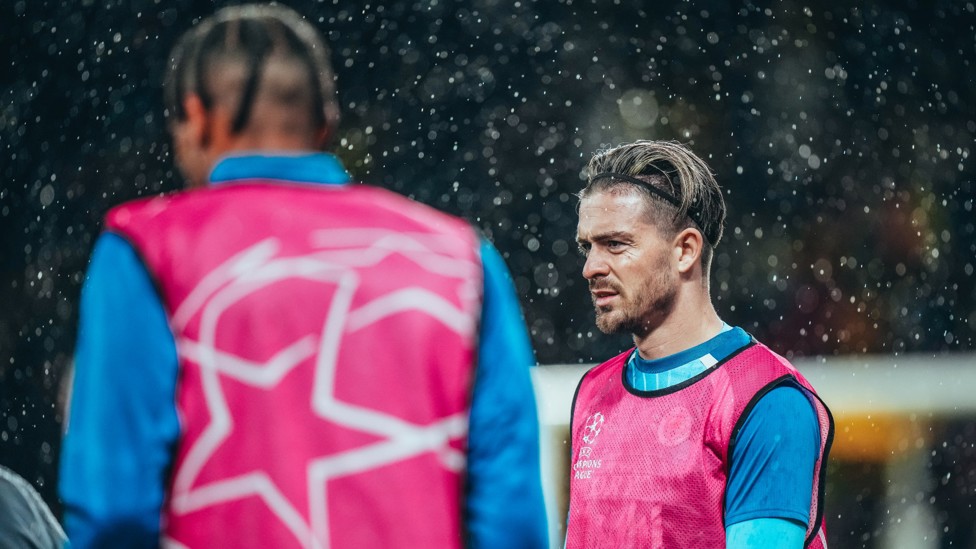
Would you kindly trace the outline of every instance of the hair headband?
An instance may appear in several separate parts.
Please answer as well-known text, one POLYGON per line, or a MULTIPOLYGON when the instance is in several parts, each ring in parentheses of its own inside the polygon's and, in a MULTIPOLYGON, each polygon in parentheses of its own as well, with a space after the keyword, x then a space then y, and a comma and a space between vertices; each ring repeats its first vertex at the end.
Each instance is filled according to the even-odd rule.
MULTIPOLYGON (((611 172, 606 172, 597 174, 590 178, 590 184, 601 179, 615 179, 629 182, 640 186, 648 190, 659 198, 669 203, 677 208, 681 207, 681 201, 676 197, 670 193, 659 188, 647 182, 632 176, 611 172)), ((687 215, 698 227, 701 231, 703 235, 710 244, 714 245, 716 239, 715 228, 707 230, 703 222, 701 212, 700 205, 696 204, 692 204, 687 211, 687 215)), ((654 166, 666 177, 668 175, 662 170, 654 166)))

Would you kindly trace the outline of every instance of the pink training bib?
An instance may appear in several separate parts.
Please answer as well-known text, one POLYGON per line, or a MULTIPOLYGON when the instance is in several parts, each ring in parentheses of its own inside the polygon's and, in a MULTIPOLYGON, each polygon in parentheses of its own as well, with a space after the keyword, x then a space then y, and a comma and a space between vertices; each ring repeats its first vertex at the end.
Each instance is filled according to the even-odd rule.
POLYGON ((465 449, 482 286, 477 236, 464 222, 385 191, 358 185, 334 187, 250 180, 136 202, 111 211, 107 226, 133 243, 157 283, 178 347, 181 372, 175 399, 182 427, 163 519, 165 543, 175 547, 296 547, 313 548, 460 547, 465 449))
POLYGON ((630 350, 602 364, 585 374, 578 389, 573 411, 570 510, 567 538, 567 549, 614 549, 635 548, 658 549, 725 549, 724 500, 729 468, 730 441, 749 409, 768 391, 786 379, 793 379, 805 389, 817 413, 821 432, 821 449, 816 464, 806 547, 826 548, 823 519, 823 489, 825 460, 832 435, 832 421, 825 405, 817 398, 811 386, 787 361, 760 344, 753 344, 710 371, 673 388, 640 395, 628 391, 623 382, 623 369, 630 350))

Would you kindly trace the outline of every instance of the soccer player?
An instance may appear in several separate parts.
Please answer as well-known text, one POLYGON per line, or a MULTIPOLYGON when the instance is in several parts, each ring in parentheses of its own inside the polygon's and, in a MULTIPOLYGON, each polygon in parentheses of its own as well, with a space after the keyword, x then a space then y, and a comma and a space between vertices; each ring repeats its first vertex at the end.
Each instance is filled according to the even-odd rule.
POLYGON ((586 167, 587 184, 580 194, 577 240, 586 259, 582 274, 589 283, 598 328, 605 333, 631 333, 635 347, 588 371, 579 384, 573 407, 568 548, 665 547, 669 549, 826 547, 823 526, 824 471, 833 429, 829 413, 807 381, 792 366, 741 329, 724 323, 713 308, 709 294, 709 264, 722 233, 726 210, 721 191, 707 165, 684 146, 674 142, 640 141, 597 153, 586 167))
POLYGON ((354 183, 336 157, 322 151, 336 131, 339 115, 328 51, 314 27, 290 9, 278 6, 238 6, 222 10, 189 30, 172 52, 165 91, 176 162, 188 179, 189 191, 127 203, 111 211, 95 248, 84 287, 69 422, 62 455, 60 493, 66 508, 66 529, 75 547, 301 547, 321 549, 408 547, 545 547, 547 534, 539 474, 538 427, 528 368, 534 361, 514 290, 499 254, 463 221, 381 189, 354 183))

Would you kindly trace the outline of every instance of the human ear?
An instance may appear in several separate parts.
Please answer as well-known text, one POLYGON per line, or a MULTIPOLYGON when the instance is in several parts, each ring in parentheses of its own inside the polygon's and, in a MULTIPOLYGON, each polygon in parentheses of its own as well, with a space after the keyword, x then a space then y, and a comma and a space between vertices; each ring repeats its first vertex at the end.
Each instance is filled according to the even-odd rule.
POLYGON ((192 94, 185 97, 182 101, 185 115, 182 119, 174 120, 170 126, 170 132, 172 136, 174 148, 174 159, 178 168, 186 178, 186 184, 191 188, 203 186, 206 182, 207 176, 211 167, 207 148, 212 140, 212 125, 209 114, 198 96, 192 94))
POLYGON ((180 123, 184 125, 183 131, 185 132, 184 139, 189 141, 189 145, 203 149, 208 146, 211 138, 210 118, 207 110, 199 96, 195 94, 189 94, 182 99, 185 116, 185 120, 180 123))
POLYGON ((314 139, 315 139, 315 144, 318 150, 326 150, 331 142, 333 134, 332 130, 328 126, 324 126, 316 132, 314 139))
POLYGON ((328 148, 336 134, 340 118, 340 114, 338 109, 335 104, 330 103, 325 106, 324 115, 325 124, 317 131, 315 136, 316 144, 320 150, 325 150, 328 148))
POLYGON ((678 233, 674 241, 674 251, 676 258, 677 268, 680 273, 689 273, 692 269, 700 260, 704 242, 701 232, 696 229, 690 228, 686 228, 678 233))
POLYGON ((216 104, 209 108, 205 106, 199 96, 194 94, 189 94, 183 99, 184 110, 186 114, 183 123, 184 142, 188 152, 201 158, 205 175, 209 174, 210 170, 219 159, 230 151, 241 147, 238 137, 232 129, 232 116, 223 105, 216 104))

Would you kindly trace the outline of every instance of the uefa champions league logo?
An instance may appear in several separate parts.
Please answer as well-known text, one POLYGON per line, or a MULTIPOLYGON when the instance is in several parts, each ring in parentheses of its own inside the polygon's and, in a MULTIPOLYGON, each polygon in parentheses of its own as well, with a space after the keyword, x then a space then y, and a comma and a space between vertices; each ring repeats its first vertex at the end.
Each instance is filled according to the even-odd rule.
POLYGON ((582 440, 585 445, 580 448, 577 459, 573 465, 574 475, 574 479, 581 480, 590 479, 602 466, 602 460, 593 456, 594 452, 592 447, 586 445, 593 444, 600 432, 605 421, 604 416, 600 413, 595 413, 588 417, 584 424, 582 440))
POLYGON ((584 428, 584 434, 582 438, 586 444, 593 444, 600 432, 605 421, 604 416, 598 412, 591 415, 586 421, 584 428))

